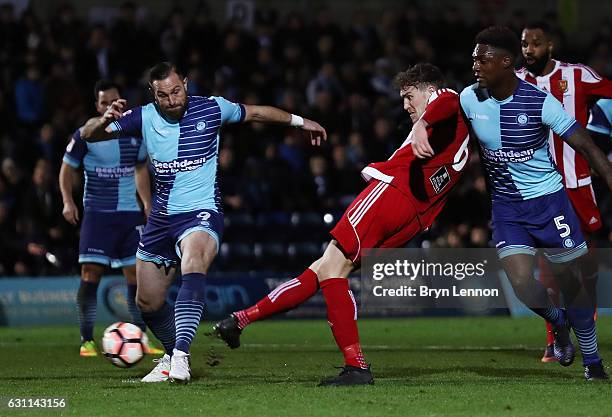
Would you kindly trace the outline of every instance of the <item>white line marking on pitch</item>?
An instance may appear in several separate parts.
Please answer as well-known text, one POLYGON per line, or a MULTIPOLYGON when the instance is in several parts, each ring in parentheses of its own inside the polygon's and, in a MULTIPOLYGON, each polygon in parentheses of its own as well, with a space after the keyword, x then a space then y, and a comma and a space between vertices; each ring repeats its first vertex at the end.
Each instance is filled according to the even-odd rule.
MULTIPOLYGON (((376 350, 403 350, 420 351, 424 350, 441 351, 509 351, 513 350, 536 351, 541 349, 538 347, 532 347, 524 345, 490 346, 468 346, 436 345, 413 346, 393 345, 366 345, 361 348, 376 350)), ((241 346, 252 348, 273 348, 277 349, 288 348, 324 348, 334 349, 338 346, 330 344, 321 344, 317 345, 308 343, 300 344, 272 344, 250 343, 241 346)), ((0 346, 5 346, 7 347, 14 346, 70 346, 64 343, 46 342, 0 342, 0 346)))
MULTIPOLYGON (((392 350, 417 350, 462 351, 487 351, 492 350, 496 351, 517 350, 539 350, 541 348, 531 347, 524 345, 492 346, 462 346, 440 345, 411 346, 393 345, 367 345, 361 345, 365 349, 392 350)), ((337 348, 337 345, 325 344, 316 345, 308 344, 261 344, 253 343, 251 344, 243 344, 244 347, 261 348, 301 348, 306 347, 329 348, 337 348)))

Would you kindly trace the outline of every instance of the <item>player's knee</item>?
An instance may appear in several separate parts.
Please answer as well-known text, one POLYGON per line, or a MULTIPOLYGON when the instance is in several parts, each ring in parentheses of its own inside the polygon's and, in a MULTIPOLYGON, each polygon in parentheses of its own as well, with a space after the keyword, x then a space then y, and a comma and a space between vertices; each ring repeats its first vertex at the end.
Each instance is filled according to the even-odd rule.
POLYGON ((332 241, 321 258, 312 265, 316 265, 316 272, 320 282, 332 278, 346 278, 354 268, 354 264, 346 258, 343 252, 338 247, 335 241, 332 241))
POLYGON ((317 275, 319 282, 329 279, 334 278, 347 278, 351 270, 350 265, 341 264, 343 265, 335 264, 329 264, 323 263, 317 271, 317 275))
POLYGON ((209 235, 204 235, 204 237, 197 240, 191 239, 182 246, 181 269, 183 273, 194 273, 192 272, 206 273, 209 267, 216 255, 216 243, 209 235))
POLYGON ((533 269, 533 265, 530 263, 517 262, 517 258, 512 260, 508 259, 505 260, 504 269, 507 275, 513 286, 525 286, 531 283, 534 278, 533 269))
POLYGON ((525 272, 516 272, 512 273, 508 273, 508 277, 518 298, 521 300, 524 300, 531 297, 533 289, 532 282, 534 279, 533 274, 525 272))
POLYGON ((95 283, 100 282, 103 271, 103 267, 99 265, 89 264, 83 264, 81 271, 81 279, 86 282, 95 283))
POLYGON ((148 296, 139 292, 136 297, 136 303, 138 307, 141 312, 153 312, 158 310, 162 307, 164 303, 164 299, 159 297, 154 297, 148 296))
POLYGON ((506 264, 504 265, 504 269, 507 275, 507 276, 515 290, 515 292, 521 291, 526 288, 531 288, 532 281, 534 280, 533 270, 532 266, 528 264, 524 264, 520 262, 505 260, 506 264))
POLYGON ((202 273, 206 273, 211 263, 214 258, 214 255, 206 254, 192 254, 188 256, 184 256, 181 262, 181 269, 183 273, 192 273, 197 272, 202 273))

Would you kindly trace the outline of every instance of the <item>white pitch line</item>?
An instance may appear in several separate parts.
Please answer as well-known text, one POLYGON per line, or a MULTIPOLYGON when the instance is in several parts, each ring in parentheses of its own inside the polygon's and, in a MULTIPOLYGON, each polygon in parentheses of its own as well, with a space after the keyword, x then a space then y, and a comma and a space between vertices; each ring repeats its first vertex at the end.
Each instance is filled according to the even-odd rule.
MULTIPOLYGON (((362 349, 387 350, 412 350, 417 351, 421 350, 444 351, 487 351, 491 350, 496 351, 505 351, 515 350, 536 351, 541 349, 538 347, 531 347, 524 345, 492 346, 462 346, 440 345, 411 346, 393 345, 366 345, 362 345, 362 349)), ((310 344, 260 344, 254 343, 252 344, 241 344, 245 347, 260 348, 302 348, 306 347, 329 348, 337 348, 337 345, 327 344, 314 345, 310 344)))
MULTIPOLYGON (((510 351, 514 350, 533 351, 541 350, 539 347, 532 347, 524 345, 490 346, 468 346, 436 345, 414 346, 390 345, 367 345, 362 345, 362 349, 383 350, 400 350, 419 351, 423 350, 440 351, 510 351)), ((338 346, 331 344, 321 344, 317 345, 311 344, 293 344, 289 343, 285 344, 271 343, 272 344, 251 343, 242 345, 243 347, 254 348, 271 348, 275 349, 290 348, 315 348, 336 349, 338 346)), ((50 342, 0 342, 0 347, 4 346, 8 347, 15 346, 71 346, 71 344, 50 342)))

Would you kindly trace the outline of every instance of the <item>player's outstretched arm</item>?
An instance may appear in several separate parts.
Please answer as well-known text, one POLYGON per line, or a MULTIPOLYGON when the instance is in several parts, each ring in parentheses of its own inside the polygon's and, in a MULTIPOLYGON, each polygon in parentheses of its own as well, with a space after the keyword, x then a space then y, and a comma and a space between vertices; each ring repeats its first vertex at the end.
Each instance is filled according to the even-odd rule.
POLYGON ((78 208, 74 201, 72 191, 73 193, 73 177, 76 173, 76 169, 64 162, 61 166, 59 177, 60 192, 61 192, 63 203, 63 209, 62 214, 66 220, 72 225, 76 225, 79 220, 79 213, 78 208))
POLYGON ((101 117, 92 118, 87 121, 81 130, 81 137, 88 142, 94 142, 115 139, 118 137, 118 133, 111 131, 108 127, 111 123, 117 120, 123 116, 123 112, 126 105, 126 100, 120 99, 112 103, 101 117))
POLYGON ((326 141, 327 137, 325 129, 316 122, 287 112, 278 108, 270 106, 244 105, 245 111, 245 116, 244 121, 249 121, 265 123, 273 123, 289 125, 299 128, 310 133, 310 137, 312 145, 320 145, 322 140, 326 141))
POLYGON ((612 189, 612 165, 603 153, 595 144, 584 127, 578 127, 570 136, 566 138, 567 143, 586 158, 589 164, 606 182, 609 189, 612 189))

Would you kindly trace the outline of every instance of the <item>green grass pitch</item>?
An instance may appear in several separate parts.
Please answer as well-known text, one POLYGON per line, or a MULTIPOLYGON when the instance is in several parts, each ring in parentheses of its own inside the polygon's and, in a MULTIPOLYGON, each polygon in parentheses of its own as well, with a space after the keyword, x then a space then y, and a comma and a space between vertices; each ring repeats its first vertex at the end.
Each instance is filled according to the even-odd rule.
MULTIPOLYGON (((192 352, 193 381, 187 386, 137 383, 152 366, 149 357, 128 371, 116 368, 102 358, 79 358, 78 353, 78 327, 0 328, 0 350, 1 354, 0 398, 26 397, 67 398, 68 406, 66 410, 20 411, 0 407, 0 415, 136 416, 327 416, 611 416, 612 383, 584 382, 580 358, 569 368, 539 362, 544 338, 544 323, 539 319, 484 318, 421 318, 417 319, 367 319, 359 322, 367 360, 371 362, 376 381, 374 386, 346 388, 316 388, 319 379, 339 372, 331 366, 342 363, 325 320, 291 321, 268 321, 254 324, 244 332, 242 348, 232 351, 202 334, 209 324, 202 324, 192 352), (205 363, 211 345, 223 357, 219 366, 209 367, 205 363)), ((612 364, 612 318, 604 317, 599 320, 599 337, 602 356, 612 364)))

